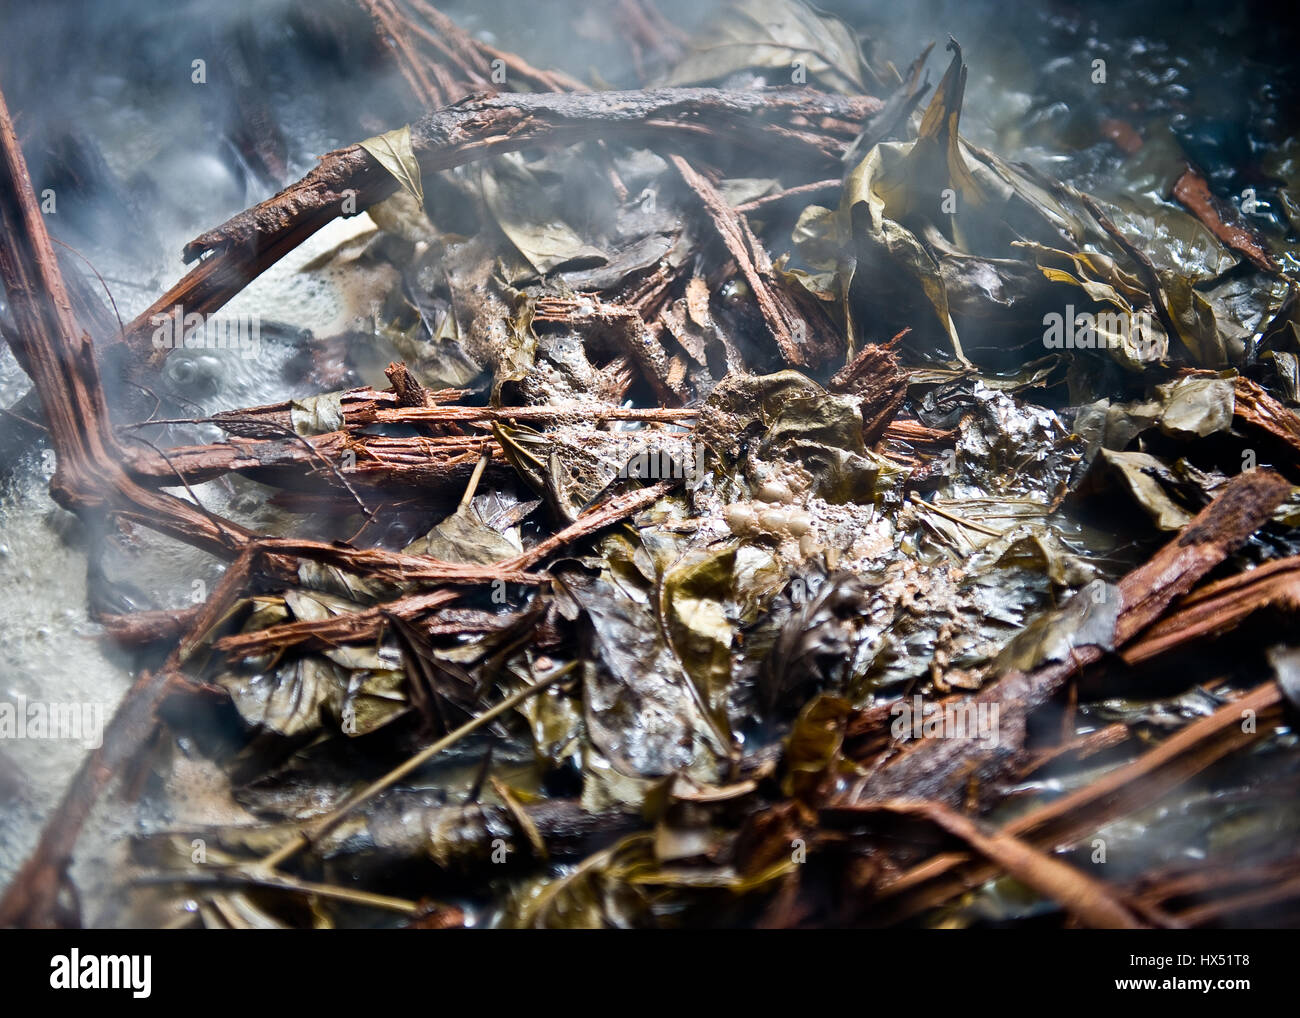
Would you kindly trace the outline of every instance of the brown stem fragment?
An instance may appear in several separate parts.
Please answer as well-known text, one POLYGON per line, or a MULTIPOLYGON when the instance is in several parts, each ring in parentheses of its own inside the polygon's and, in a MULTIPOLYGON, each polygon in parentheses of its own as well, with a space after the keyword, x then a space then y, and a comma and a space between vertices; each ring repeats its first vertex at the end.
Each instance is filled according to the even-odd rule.
POLYGON ((1274 561, 1200 588, 1180 601, 1174 611, 1141 634, 1136 640, 1119 653, 1127 664, 1138 664, 1155 658, 1194 639, 1219 635, 1236 627, 1248 616, 1265 608, 1273 607, 1292 613, 1300 610, 1300 555, 1274 561))
POLYGON ((1234 422, 1250 433, 1264 438, 1284 458, 1273 461, 1287 469, 1293 478, 1300 477, 1300 418, 1256 383, 1244 376, 1234 379, 1234 422))
POLYGON ((137 486, 122 467, 122 455, 112 431, 89 336, 78 326, 32 186, 7 107, 0 95, 0 278, 4 282, 15 324, 9 344, 39 393, 58 461, 50 492, 58 503, 75 512, 101 512, 158 530, 228 558, 251 537, 243 528, 211 516, 190 503, 137 486))
POLYGON ((804 314, 786 288, 777 277, 767 251, 754 235, 744 215, 731 208, 716 188, 679 155, 673 154, 669 159, 683 180, 697 195, 748 285, 771 336, 787 363, 797 366, 820 363, 834 354, 836 340, 827 320, 817 314, 804 314))
POLYGON ((160 671, 142 674, 128 691, 103 733, 102 744, 86 756, 42 832, 37 846, 0 898, 0 927, 58 927, 79 923, 79 917, 66 916, 60 905, 75 844, 94 805, 116 775, 125 771, 152 743, 158 728, 157 709, 174 690, 190 684, 178 670, 201 636, 211 628, 236 599, 248 577, 251 555, 246 552, 230 565, 207 604, 196 614, 186 639, 179 642, 160 671))
POLYGON ((536 302, 534 322, 564 322, 572 328, 604 330, 639 368, 642 375, 654 390, 660 401, 672 407, 678 407, 684 402, 685 394, 681 385, 674 383, 670 376, 668 359, 654 331, 635 310, 603 301, 593 295, 583 295, 572 299, 549 296, 541 298, 536 302))
POLYGON ((102 615, 95 620, 104 628, 105 635, 121 646, 128 647, 138 647, 158 643, 175 643, 192 624, 200 609, 199 605, 191 609, 169 610, 148 610, 124 614, 102 615))
POLYGON ((60 901, 68 885, 67 871, 75 844, 93 806, 115 774, 119 773, 141 748, 151 743, 156 723, 154 712, 175 676, 161 671, 143 674, 130 689, 107 728, 102 745, 87 756, 41 834, 38 846, 13 878, 0 901, 0 927, 55 928, 80 924, 80 917, 67 915, 60 901))
POLYGON ((1174 184, 1171 194, 1226 245, 1244 256, 1257 267, 1267 272, 1278 272, 1279 267, 1258 236, 1234 207, 1213 195, 1203 177, 1188 166, 1174 184))
POLYGON ((830 379, 827 387, 833 391, 851 393, 863 398, 864 425, 863 436, 867 445, 872 445, 881 438, 905 401, 908 375, 900 366, 895 352, 899 342, 911 331, 908 327, 886 344, 867 344, 855 357, 830 379))
POLYGON ((1106 885, 1029 844, 1004 829, 986 834, 970 819, 939 803, 924 801, 894 800, 867 808, 923 817, 966 843, 979 854, 1042 895, 1058 902, 1069 912, 1089 927, 1104 929, 1134 929, 1146 926, 1106 885))
MULTIPOLYGON (((1270 681, 1184 728, 1127 765, 1107 773, 1090 784, 1039 807, 1004 825, 1001 830, 1043 850, 1054 850, 1076 843, 1105 825, 1153 803, 1218 760, 1258 739, 1255 727, 1245 731, 1243 717, 1256 717, 1259 731, 1283 699, 1278 683, 1270 681)), ((983 884, 997 874, 998 867, 957 852, 936 856, 887 881, 876 891, 881 907, 876 916, 883 922, 898 922, 938 906, 983 884)))

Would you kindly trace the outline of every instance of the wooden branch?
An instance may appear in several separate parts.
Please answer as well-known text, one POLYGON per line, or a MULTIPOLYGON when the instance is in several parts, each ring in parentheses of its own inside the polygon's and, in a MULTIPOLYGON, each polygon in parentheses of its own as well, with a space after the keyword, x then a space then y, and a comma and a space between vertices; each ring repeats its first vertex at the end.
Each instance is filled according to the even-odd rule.
POLYGON ((1234 422, 1248 433, 1262 437, 1281 453, 1283 459, 1278 465, 1285 467, 1293 477, 1300 476, 1300 418, 1256 383, 1244 377, 1234 379, 1234 422))
MULTIPOLYGON (((433 31, 428 31, 415 19, 407 20, 406 27, 436 53, 436 60, 451 63, 458 69, 464 81, 472 87, 464 91, 492 89, 492 64, 498 59, 508 72, 507 79, 511 84, 518 83, 533 91, 580 91, 586 88, 581 82, 559 71, 537 69, 517 55, 491 46, 473 37, 446 15, 424 0, 408 0, 408 5, 431 24, 433 31)), ((447 101, 458 99, 463 95, 450 95, 447 101)))
MULTIPOLYGON (((641 141, 711 142, 770 155, 783 152, 811 169, 833 167, 852 136, 842 126, 857 124, 882 106, 872 97, 841 97, 803 89, 764 89, 745 91, 689 88, 646 91, 552 94, 512 94, 477 96, 430 113, 412 126, 412 148, 423 173, 430 174, 495 155, 541 145, 562 146, 590 139, 641 141)), ((359 213, 397 190, 397 181, 358 144, 326 154, 317 168, 281 192, 190 242, 182 252, 187 262, 209 255, 128 326, 124 341, 140 355, 153 356, 152 338, 159 316, 172 316, 177 305, 186 313, 213 314, 264 270, 343 212, 345 201, 359 213)))
POLYGON ((149 610, 120 614, 99 615, 95 619, 103 628, 106 636, 122 647, 139 647, 157 643, 175 644, 193 624, 202 606, 195 606, 187 609, 169 610, 149 610))
MULTIPOLYGON (((1130 884, 1130 896, 1144 907, 1164 909, 1172 901, 1188 899, 1188 906, 1173 913, 1184 926, 1195 927, 1240 912, 1266 909, 1277 922, 1279 905, 1300 898, 1300 857, 1292 855, 1279 860, 1243 865, 1239 862, 1206 861, 1170 867, 1163 871, 1145 875, 1130 884)), ((1284 920, 1279 925, 1294 925, 1292 920, 1284 920)))
POLYGON ((214 517, 191 503, 135 485, 121 465, 123 457, 111 428, 90 338, 77 324, 4 99, 0 94, 0 278, 4 282, 16 328, 9 344, 39 394, 58 461, 50 492, 59 504, 78 513, 97 512, 149 527, 228 558, 252 537, 244 528, 214 517))
POLYGON ((1147 661, 1195 639, 1220 635, 1234 628, 1250 615, 1265 608, 1276 607, 1292 613, 1300 611, 1300 555, 1269 562, 1256 568, 1202 587, 1180 601, 1176 610, 1147 630, 1120 653, 1126 664, 1137 664, 1147 661))
MULTIPOLYGON (((297 646, 328 647, 344 644, 372 643, 380 638, 391 620, 412 621, 454 600, 457 594, 442 589, 390 601, 366 610, 319 621, 296 621, 253 632, 233 635, 217 640, 215 648, 235 658, 297 646)), ((589 536, 653 504, 673 487, 674 482, 662 482, 648 487, 613 497, 585 513, 571 524, 516 557, 484 567, 465 567, 471 571, 459 582, 482 583, 497 579, 513 582, 535 583, 540 578, 523 572, 560 548, 589 536)), ((388 553, 361 553, 366 556, 369 575, 373 575, 380 564, 391 571, 397 559, 416 564, 413 568, 425 569, 414 556, 395 556, 388 553)))
POLYGON ((735 213, 745 213, 758 211, 768 206, 794 198, 804 199, 813 194, 839 190, 843 186, 840 178, 834 178, 800 185, 760 197, 733 207, 735 213))
POLYGON ((358 0, 374 22, 377 34, 392 54, 394 61, 414 96, 424 106, 442 105, 460 98, 455 89, 455 81, 447 70, 434 62, 425 60, 418 52, 411 38, 411 27, 393 0, 358 0))
POLYGON ((210 599, 193 620, 188 636, 178 643, 158 673, 143 673, 129 690, 104 731, 102 743, 83 760, 59 804, 44 826, 36 848, 0 897, 0 927, 56 927, 79 923, 79 917, 67 916, 59 904, 77 839, 94 805, 113 779, 151 746, 158 727, 157 708, 171 692, 189 683, 178 671, 203 634, 213 626, 239 595, 248 576, 252 556, 246 551, 227 570, 210 599))
POLYGON ((256 440, 234 437, 224 442, 201 446, 184 446, 166 450, 166 459, 147 446, 127 446, 124 463, 140 484, 175 487, 178 473, 194 485, 233 472, 284 488, 339 487, 339 475, 360 486, 376 488, 391 485, 435 491, 466 480, 485 448, 500 468, 506 461, 495 439, 487 435, 395 438, 338 431, 299 440, 256 440))
POLYGON ((444 406, 420 408, 410 407, 358 407, 349 424, 441 423, 486 423, 494 421, 525 421, 535 423, 561 423, 578 418, 594 426, 609 421, 637 421, 683 423, 699 416, 698 408, 630 408, 607 406, 572 405, 568 406, 504 407, 472 407, 444 406))
POLYGON ((1134 929, 1147 927, 1108 886, 1003 829, 986 834, 970 819, 939 803, 927 801, 894 800, 863 808, 923 817, 964 842, 991 863, 1047 898, 1057 901, 1070 913, 1091 928, 1110 929, 1134 929))
MULTIPOLYGON (((122 453, 125 466, 139 484, 168 487, 176 485, 178 472, 195 485, 236 471, 266 484, 301 489, 329 486, 338 481, 329 468, 344 472, 348 480, 364 487, 400 486, 428 490, 465 481, 484 450, 490 452, 490 469, 504 467, 504 456, 495 438, 487 434, 456 434, 406 437, 366 434, 360 430, 370 425, 421 424, 437 427, 485 426, 494 421, 524 421, 540 425, 570 422, 577 414, 591 427, 612 421, 636 421, 691 426, 700 412, 695 408, 527 407, 397 406, 391 393, 357 390, 342 397, 346 430, 292 440, 274 437, 289 426, 289 403, 225 412, 203 419, 236 433, 221 443, 167 448, 165 458, 148 445, 127 443, 122 453)), ((915 422, 890 420, 899 406, 898 388, 885 347, 868 347, 855 363, 872 377, 855 377, 841 389, 863 396, 864 437, 870 444, 880 438, 924 445, 949 442, 952 434, 928 429, 915 422)))
POLYGON ((252 632, 235 634, 217 640, 213 647, 234 659, 263 653, 278 652, 301 646, 307 649, 327 649, 346 644, 373 643, 380 638, 391 618, 412 621, 457 599, 456 591, 440 589, 405 598, 360 611, 343 614, 322 620, 304 620, 272 626, 252 632))

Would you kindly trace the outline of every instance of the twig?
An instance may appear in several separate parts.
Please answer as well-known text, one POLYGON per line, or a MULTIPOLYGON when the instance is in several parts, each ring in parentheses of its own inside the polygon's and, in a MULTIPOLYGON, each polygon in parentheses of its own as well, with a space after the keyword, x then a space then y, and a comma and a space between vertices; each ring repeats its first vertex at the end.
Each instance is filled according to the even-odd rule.
POLYGON ((132 882, 138 885, 177 884, 226 886, 252 885, 341 901, 350 904, 410 915, 417 914, 421 909, 419 903, 405 899, 349 888, 301 880, 288 875, 245 871, 237 869, 211 873, 170 873, 148 874, 134 878, 132 882))
MULTIPOLYGON (((1243 717, 1257 717, 1256 725, 1262 729, 1265 715, 1282 701, 1282 692, 1272 680, 1183 729, 1131 763, 1107 773, 1094 782, 1031 811, 1003 826, 1002 831, 1045 850, 1068 846, 1113 821, 1153 803, 1224 756, 1253 742, 1259 736, 1243 727, 1243 717)), ((963 855, 946 854, 934 857, 885 882, 876 892, 888 921, 900 921, 940 905, 994 877, 999 867, 971 860, 963 855)))
POLYGON ((742 213, 757 211, 770 205, 792 198, 839 189, 842 185, 842 181, 836 178, 807 183, 757 198, 733 207, 733 212, 742 213))
POLYGON ((673 154, 670 161, 686 184, 696 193, 749 286, 759 310, 773 340, 788 364, 802 366, 824 360, 833 351, 833 341, 823 320, 802 315, 785 289, 775 277, 769 256, 752 232, 744 215, 729 207, 715 187, 679 155, 673 154))
POLYGON ((1093 928, 1142 928, 1146 927, 1107 886, 1002 829, 986 835, 973 821, 940 803, 927 801, 893 800, 865 808, 923 817, 968 844, 978 853, 1003 870, 1046 897, 1056 900, 1071 913, 1093 928))
POLYGON ((324 817, 304 825, 295 837, 256 863, 256 872, 269 872, 328 835, 359 806, 421 767, 432 758, 470 734, 557 682, 577 666, 576 660, 563 666, 525 689, 518 691, 410 758, 404 763, 352 795, 324 817))

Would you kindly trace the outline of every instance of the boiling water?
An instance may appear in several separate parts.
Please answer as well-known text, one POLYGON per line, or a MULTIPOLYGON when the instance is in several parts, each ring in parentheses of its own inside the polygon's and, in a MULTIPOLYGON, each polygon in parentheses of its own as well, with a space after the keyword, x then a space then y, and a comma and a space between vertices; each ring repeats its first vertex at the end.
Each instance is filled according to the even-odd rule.
MULTIPOLYGON (((0 62, 10 107, 33 114, 63 115, 94 136, 110 169, 135 203, 126 220, 101 217, 74 233, 80 250, 103 276, 124 321, 133 317, 185 270, 177 255, 185 241, 270 193, 231 156, 215 118, 221 85, 189 82, 192 60, 213 57, 214 19, 246 14, 244 6, 180 5, 165 17, 144 4, 46 6, 8 15, 0 62), (23 56, 42 47, 61 52, 65 62, 45 68, 23 56)), ((1236 160, 1230 130, 1233 119, 1267 127, 1278 97, 1217 55, 1213 30, 1177 46, 1150 23, 1117 28, 1124 5, 1110 6, 1106 29, 1065 5, 1046 4, 1011 26, 998 8, 969 3, 866 4, 894 61, 903 68, 924 42, 958 35, 971 68, 962 131, 1007 156, 1024 157, 1083 187, 1104 187, 1121 173, 1122 157, 1079 117, 1093 103, 1189 122, 1182 136, 1202 153, 1214 150, 1216 125, 1223 126, 1223 158, 1207 168, 1230 183, 1236 160), (1088 93, 1083 83, 1097 53, 1110 62, 1112 91, 1088 93), (1206 119, 1207 105, 1227 102, 1234 108, 1206 119)), ((5 668, 0 675, 0 700, 102 703, 106 718, 131 682, 133 662, 104 643, 87 615, 88 537, 75 517, 54 505, 46 490, 53 462, 38 443, 17 462, 0 465, 0 560, 5 668)), ((112 922, 106 903, 125 834, 144 825, 246 819, 209 765, 182 752, 174 755, 168 787, 151 787, 140 805, 105 796, 82 837, 73 871, 89 921, 112 922)), ((303 272, 304 264, 373 226, 364 216, 333 223, 250 286, 224 311, 226 316, 257 316, 327 337, 366 323, 380 294, 348 269, 303 272)), ((466 28, 543 66, 559 66, 581 77, 593 68, 610 84, 632 86, 607 17, 581 3, 565 5, 562 17, 539 17, 532 5, 495 1, 442 6, 466 28)), ((80 742, 0 740, 0 886, 26 857, 86 750, 80 742)), ((197 415, 311 393, 284 380, 293 345, 265 332, 258 356, 244 358, 236 351, 177 351, 170 356, 161 381, 197 415)), ((316 154, 358 139, 340 133, 341 110, 366 105, 370 92, 402 87, 378 69, 371 80, 341 75, 319 89, 301 89, 290 60, 274 93, 266 98, 285 134, 290 178, 308 171, 316 154)), ((188 547, 144 533, 109 547, 100 565, 127 607, 181 607, 220 576, 220 564, 188 547)), ((285 522, 267 503, 269 489, 232 477, 195 489, 207 507, 259 529, 275 531, 285 522)), ((0 349, 0 406, 12 406, 29 385, 7 348, 0 349)), ((256 4, 252 31, 287 37, 287 3, 256 4)), ((678 25, 698 24, 717 3, 661 3, 678 25)), ((1249 24, 1249 6, 1226 31, 1269 33, 1269 26, 1249 24)), ((169 440, 214 440, 216 429, 193 428, 169 440)), ((860 24, 862 3, 829 4, 860 24)), ((51 222, 55 230, 78 210, 67 200, 51 222)), ((1197 31, 1200 23, 1171 12, 1176 31, 1197 31)), ((947 60, 941 51, 930 62, 934 81, 947 60)), ((311 532, 314 521, 295 518, 296 532, 311 532)))

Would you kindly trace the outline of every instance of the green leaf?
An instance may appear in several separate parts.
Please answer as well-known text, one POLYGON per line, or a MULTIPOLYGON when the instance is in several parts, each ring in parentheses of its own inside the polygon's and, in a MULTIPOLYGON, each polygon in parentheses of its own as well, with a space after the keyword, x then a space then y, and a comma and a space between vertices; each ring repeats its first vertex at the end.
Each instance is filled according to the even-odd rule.
POLYGON ((697 701, 716 727, 730 739, 730 727, 727 714, 727 699, 731 683, 731 649, 734 627, 727 615, 727 605, 734 600, 736 549, 727 547, 703 556, 685 560, 667 573, 660 588, 660 613, 665 622, 671 647, 693 685, 697 701))

